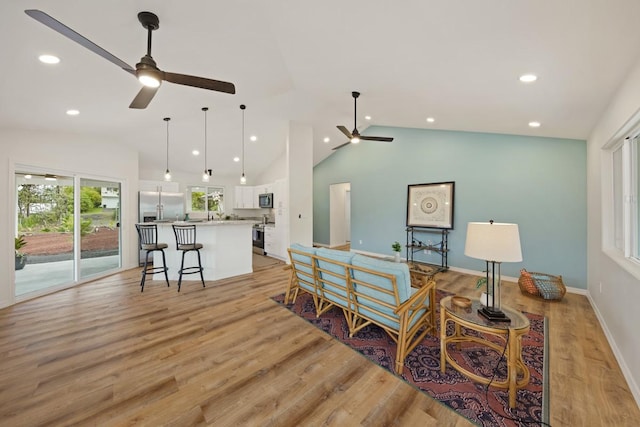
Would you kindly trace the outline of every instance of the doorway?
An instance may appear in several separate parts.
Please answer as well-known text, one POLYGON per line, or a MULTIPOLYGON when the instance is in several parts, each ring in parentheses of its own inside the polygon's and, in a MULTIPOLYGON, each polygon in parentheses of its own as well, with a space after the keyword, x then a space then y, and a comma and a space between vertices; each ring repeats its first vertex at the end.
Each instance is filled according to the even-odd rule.
POLYGON ((330 240, 329 244, 331 248, 349 245, 351 240, 350 235, 351 231, 351 198, 350 183, 330 184, 330 217, 329 215, 330 240))

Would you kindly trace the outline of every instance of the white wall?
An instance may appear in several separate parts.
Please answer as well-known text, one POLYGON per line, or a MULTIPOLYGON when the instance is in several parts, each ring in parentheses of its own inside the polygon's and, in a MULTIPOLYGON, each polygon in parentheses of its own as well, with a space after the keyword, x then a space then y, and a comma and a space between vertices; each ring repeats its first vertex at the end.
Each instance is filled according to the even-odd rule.
POLYGON ((40 169, 44 169, 69 176, 80 175, 84 177, 112 181, 121 181, 121 224, 123 269, 137 267, 137 237, 134 227, 137 217, 138 153, 112 141, 74 134, 0 129, 0 187, 3 197, 0 208, 0 259, 5 261, 0 263, 0 308, 14 303, 14 267, 12 262, 14 249, 13 240, 15 228, 15 190, 14 173, 16 164, 25 165, 40 169))
POLYGON ((285 243, 287 247, 292 243, 299 243, 304 245, 311 246, 313 241, 313 133, 310 126, 300 123, 290 122, 287 143, 287 163, 289 191, 289 236, 285 243))
POLYGON ((281 154, 275 161, 270 164, 266 171, 262 172, 264 173, 258 177, 257 184, 273 183, 277 180, 284 179, 286 178, 288 174, 287 170, 288 166, 287 165, 286 150, 281 153, 281 154))
POLYGON ((640 402, 640 391, 638 387, 640 380, 640 336, 637 332, 637 327, 640 323, 640 311, 637 306, 640 299, 640 268, 629 261, 625 260, 604 248, 602 236, 607 223, 603 219, 606 215, 611 190, 609 186, 603 185, 610 167, 602 147, 633 125, 637 119, 640 106, 640 60, 618 92, 588 139, 587 157, 588 219, 588 290, 591 301, 637 402, 640 402))

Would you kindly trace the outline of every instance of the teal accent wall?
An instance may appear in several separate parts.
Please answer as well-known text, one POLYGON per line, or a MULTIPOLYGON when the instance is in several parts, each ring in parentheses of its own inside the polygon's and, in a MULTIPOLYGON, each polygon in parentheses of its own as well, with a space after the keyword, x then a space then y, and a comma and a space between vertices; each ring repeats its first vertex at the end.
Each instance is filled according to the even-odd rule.
MULTIPOLYGON (((587 268, 586 141, 580 140, 467 132, 381 127, 370 127, 364 134, 395 137, 392 143, 366 141, 339 149, 315 167, 313 177, 314 243, 329 244, 329 184, 351 182, 351 249, 392 255, 391 245, 395 240, 405 243, 407 185, 455 181, 454 228, 449 235, 449 266, 480 271, 485 269, 484 262, 464 256, 464 247, 467 223, 477 221, 511 222, 519 225, 523 259, 522 263, 503 263, 502 275, 518 277, 520 268, 562 276, 566 286, 587 289, 587 268)), ((437 234, 419 240, 439 241, 437 234)), ((420 254, 427 261, 437 261, 432 255, 420 254)))

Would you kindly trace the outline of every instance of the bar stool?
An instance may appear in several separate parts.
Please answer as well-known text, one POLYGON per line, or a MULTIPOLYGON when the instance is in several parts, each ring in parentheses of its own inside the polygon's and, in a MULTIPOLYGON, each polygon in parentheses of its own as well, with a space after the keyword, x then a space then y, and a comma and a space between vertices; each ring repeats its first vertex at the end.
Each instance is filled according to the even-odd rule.
POLYGON ((167 243, 157 243, 157 224, 136 224, 136 228, 138 233, 139 238, 140 250, 146 250, 144 266, 142 272, 142 276, 140 284, 141 288, 141 292, 143 292, 147 273, 155 274, 156 273, 164 272, 166 282, 169 288, 168 270, 164 250, 169 247, 167 243), (160 251, 162 255, 162 266, 160 267, 148 266, 149 254, 155 251, 160 251))
POLYGON ((202 282, 204 288, 205 284, 203 276, 203 268, 201 262, 201 258, 199 250, 204 247, 201 243, 196 243, 196 225, 172 225, 175 234, 177 250, 182 251, 182 255, 181 264, 179 272, 178 291, 179 293, 181 287, 182 275, 199 273, 202 282), (194 266, 184 267, 185 254, 191 251, 195 251, 197 255, 198 265, 194 266))

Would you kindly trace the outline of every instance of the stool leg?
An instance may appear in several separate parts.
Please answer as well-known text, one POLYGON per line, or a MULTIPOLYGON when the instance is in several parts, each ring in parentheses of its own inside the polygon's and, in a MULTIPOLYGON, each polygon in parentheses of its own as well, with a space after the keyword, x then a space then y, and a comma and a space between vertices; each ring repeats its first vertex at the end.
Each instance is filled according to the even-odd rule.
POLYGON ((199 250, 196 250, 197 253, 199 270, 203 287, 205 287, 205 282, 203 276, 203 268, 201 264, 201 258, 199 250))
POLYGON ((145 262, 143 267, 142 276, 140 284, 141 288, 141 292, 143 292, 146 278, 148 262, 149 251, 146 251, 145 258, 145 262))
POLYGON ((181 266, 179 272, 178 291, 179 292, 180 292, 182 277, 184 266, 184 260, 186 251, 182 251, 181 264, 181 266))
POLYGON ((161 250, 163 262, 163 269, 166 281, 168 287, 170 286, 168 276, 168 270, 167 266, 166 261, 164 250, 161 250))

